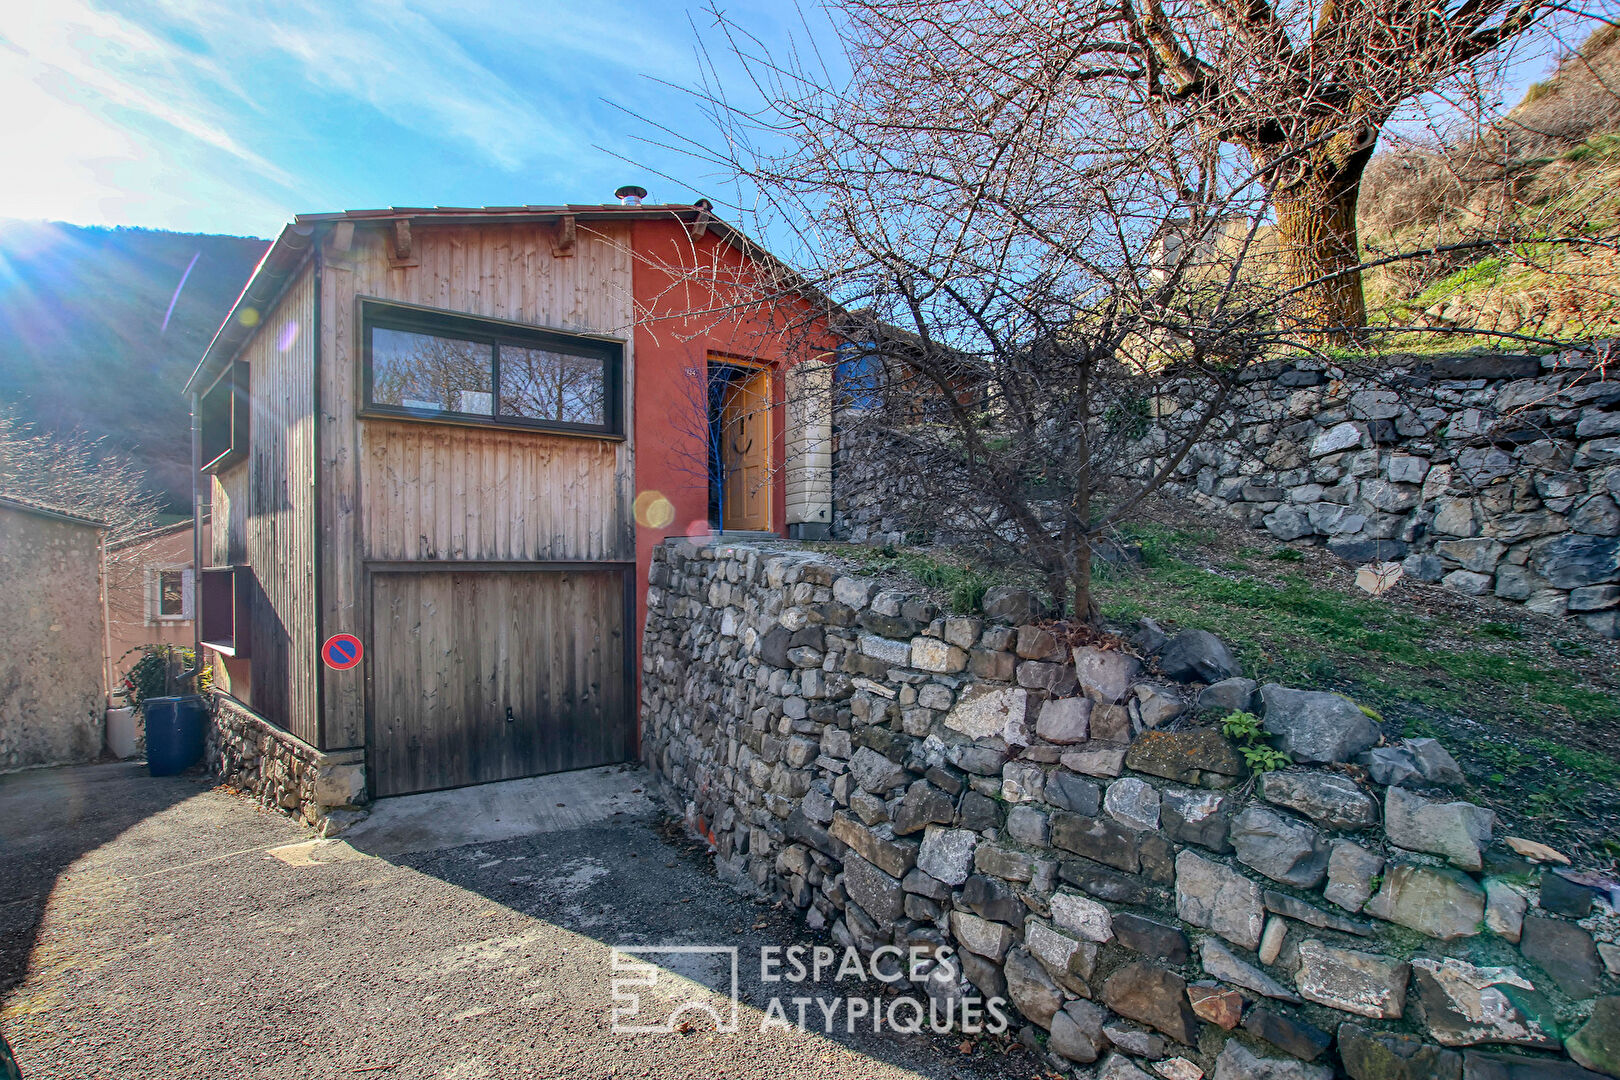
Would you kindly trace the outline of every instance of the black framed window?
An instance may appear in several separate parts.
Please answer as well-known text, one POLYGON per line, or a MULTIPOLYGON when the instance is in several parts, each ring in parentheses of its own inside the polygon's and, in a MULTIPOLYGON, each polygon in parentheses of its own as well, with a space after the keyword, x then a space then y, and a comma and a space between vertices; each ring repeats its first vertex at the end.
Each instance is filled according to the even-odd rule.
POLYGON ((364 308, 365 410, 371 413, 420 419, 523 426, 568 432, 617 435, 622 433, 622 345, 615 342, 449 313, 368 303, 364 308))
POLYGON ((250 420, 249 397, 249 367, 245 361, 237 360, 229 364, 197 398, 202 468, 204 472, 221 472, 247 458, 250 420))

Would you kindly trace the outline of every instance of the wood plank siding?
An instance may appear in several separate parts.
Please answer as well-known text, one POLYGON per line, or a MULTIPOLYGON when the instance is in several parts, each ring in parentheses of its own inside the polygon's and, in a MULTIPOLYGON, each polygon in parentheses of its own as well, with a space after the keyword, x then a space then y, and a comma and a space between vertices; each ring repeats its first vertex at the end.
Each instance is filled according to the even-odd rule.
MULTIPOLYGON (((580 225, 571 256, 555 257, 556 227, 537 224, 434 225, 416 222, 408 258, 393 258, 388 228, 356 227, 347 251, 322 251, 320 401, 321 633, 353 632, 369 644, 366 664, 352 672, 323 671, 323 748, 355 747, 367 744, 366 679, 383 674, 396 681, 442 641, 408 641, 393 621, 396 610, 414 603, 407 590, 444 588, 453 566, 420 566, 422 582, 405 586, 399 563, 574 561, 616 562, 634 560, 632 441, 492 427, 473 427, 360 417, 363 300, 398 302, 572 332, 624 338, 624 385, 634 387, 633 312, 628 224, 580 225)), ((474 607, 457 625, 469 657, 495 656, 513 640, 510 620, 478 618, 474 607)), ((388 701, 427 692, 393 684, 388 701)), ((626 431, 633 431, 633 396, 626 393, 626 431)), ((547 664, 549 644, 533 641, 533 654, 547 664)), ((487 573, 469 595, 481 598, 491 587, 487 573)), ((573 627, 588 615, 583 612, 565 617, 573 627)))
POLYGON ((252 678, 247 681, 244 663, 216 664, 216 684, 246 701, 257 714, 312 743, 319 733, 316 701, 314 380, 313 373, 316 323, 313 267, 307 263, 268 312, 260 313, 259 329, 236 357, 249 368, 249 444, 246 459, 213 476, 212 565, 247 565, 252 566, 252 678))
POLYGON ((383 796, 474 784, 622 761, 632 752, 633 726, 624 722, 630 707, 626 667, 626 571, 376 573, 372 578, 374 654, 392 661, 380 667, 374 682, 373 794, 383 796))

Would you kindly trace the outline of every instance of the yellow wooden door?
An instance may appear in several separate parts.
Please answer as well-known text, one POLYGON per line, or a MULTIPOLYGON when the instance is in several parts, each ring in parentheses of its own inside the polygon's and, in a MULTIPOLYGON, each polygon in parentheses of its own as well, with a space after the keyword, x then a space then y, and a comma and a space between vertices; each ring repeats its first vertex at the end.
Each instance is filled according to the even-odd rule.
POLYGON ((771 470, 770 373, 762 370, 745 377, 739 377, 727 388, 722 400, 721 415, 722 465, 724 470, 722 528, 729 530, 767 531, 771 530, 771 470))

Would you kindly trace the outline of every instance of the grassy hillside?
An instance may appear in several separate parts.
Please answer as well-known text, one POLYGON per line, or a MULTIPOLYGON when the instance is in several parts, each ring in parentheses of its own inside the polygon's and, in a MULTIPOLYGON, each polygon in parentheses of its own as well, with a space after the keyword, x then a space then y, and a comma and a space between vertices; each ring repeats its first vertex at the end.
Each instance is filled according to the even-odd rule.
POLYGON ((0 222, 0 402, 44 430, 105 436, 108 445, 127 452, 148 471, 148 484, 172 512, 190 507, 188 410, 179 390, 268 245, 260 239, 48 223, 0 222), (196 261, 176 299, 175 292, 194 257, 196 261), (175 305, 164 326, 171 299, 175 305))
POLYGON ((1611 336, 1620 330, 1620 273, 1612 249, 1540 243, 1546 237, 1613 237, 1620 226, 1620 48, 1620 28, 1604 26, 1562 60, 1552 77, 1530 88, 1523 101, 1484 135, 1436 151, 1402 150, 1379 154, 1364 180, 1358 209, 1364 257, 1490 238, 1503 241, 1498 247, 1382 267, 1367 276, 1368 307, 1375 322, 1513 331, 1524 328, 1566 339, 1611 336))

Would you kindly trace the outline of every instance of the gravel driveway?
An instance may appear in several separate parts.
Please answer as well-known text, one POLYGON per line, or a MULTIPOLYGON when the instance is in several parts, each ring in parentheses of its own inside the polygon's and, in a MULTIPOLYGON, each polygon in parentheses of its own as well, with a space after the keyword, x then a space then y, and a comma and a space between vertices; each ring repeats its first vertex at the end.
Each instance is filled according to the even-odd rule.
MULTIPOLYGON (((715 881, 699 852, 665 841, 637 771, 615 771, 624 794, 547 832, 401 853, 383 842, 312 841, 307 830, 195 777, 152 779, 137 765, 115 764, 0 775, 0 1026, 28 1079, 98 1077, 454 1078, 509 1077, 974 1077, 1031 1075, 1035 1062, 1000 1039, 972 1043, 931 1035, 826 1034, 760 1024, 772 994, 812 993, 759 982, 758 949, 793 942, 792 921, 715 881), (611 1030, 613 944, 737 945, 742 1001, 736 1033, 718 1033, 704 1017, 683 1033, 616 1034, 611 1030)), ((723 1012, 729 1000, 668 976, 671 970, 724 990, 730 963, 697 953, 655 960, 665 969, 645 1011, 698 999, 723 1012)), ((830 992, 871 998, 877 987, 844 982, 830 992)))

